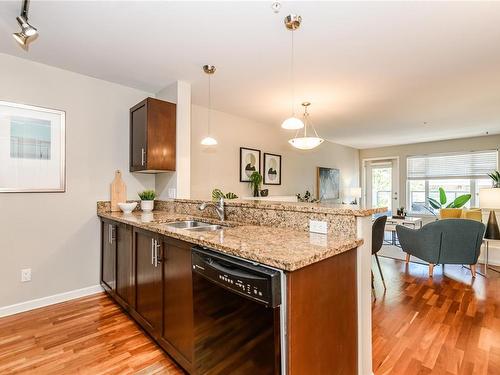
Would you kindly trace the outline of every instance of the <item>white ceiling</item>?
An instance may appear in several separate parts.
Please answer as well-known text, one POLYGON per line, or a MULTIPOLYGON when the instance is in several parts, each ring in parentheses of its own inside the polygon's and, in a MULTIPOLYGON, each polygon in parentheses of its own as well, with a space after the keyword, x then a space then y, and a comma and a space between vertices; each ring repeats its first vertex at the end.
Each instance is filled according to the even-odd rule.
POLYGON ((21 5, 20 1, 0 1, 0 51, 88 75, 142 89, 153 93, 178 79, 193 83, 193 103, 206 105, 207 81, 200 67, 205 63, 215 64, 218 69, 213 81, 213 105, 215 109, 256 120, 277 128, 290 111, 289 59, 290 33, 283 27, 283 17, 293 11, 303 16, 303 25, 295 35, 296 55, 296 90, 297 104, 304 100, 312 101, 311 118, 322 136, 335 142, 361 148, 399 144, 500 133, 500 2, 284 2, 280 14, 272 13, 270 1, 226 2, 133 2, 31 1, 30 20, 40 31, 40 36, 25 53, 9 35, 17 29, 16 19, 21 5))

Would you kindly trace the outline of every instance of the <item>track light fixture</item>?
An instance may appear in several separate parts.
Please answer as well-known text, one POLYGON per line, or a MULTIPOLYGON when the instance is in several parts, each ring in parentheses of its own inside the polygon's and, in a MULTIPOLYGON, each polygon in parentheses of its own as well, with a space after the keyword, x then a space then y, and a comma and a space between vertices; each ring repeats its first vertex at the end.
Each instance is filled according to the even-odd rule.
POLYGON ((14 39, 24 48, 27 49, 29 43, 38 37, 38 30, 29 23, 28 20, 29 0, 23 0, 23 3, 20 16, 19 15, 16 19, 18 23, 21 28, 21 32, 14 33, 12 34, 14 39))

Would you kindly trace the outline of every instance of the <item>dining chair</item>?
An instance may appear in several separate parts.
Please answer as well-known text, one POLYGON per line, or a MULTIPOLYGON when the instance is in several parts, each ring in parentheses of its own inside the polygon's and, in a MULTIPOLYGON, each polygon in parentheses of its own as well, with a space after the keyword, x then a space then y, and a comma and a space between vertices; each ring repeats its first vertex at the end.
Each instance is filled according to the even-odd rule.
MULTIPOLYGON (((380 264, 377 253, 379 252, 382 246, 384 238, 385 228, 386 222, 387 220, 387 216, 380 216, 372 223, 372 253, 375 257, 385 291, 387 289, 386 285, 380 264)), ((372 289, 373 287, 373 270, 372 272, 372 289)))

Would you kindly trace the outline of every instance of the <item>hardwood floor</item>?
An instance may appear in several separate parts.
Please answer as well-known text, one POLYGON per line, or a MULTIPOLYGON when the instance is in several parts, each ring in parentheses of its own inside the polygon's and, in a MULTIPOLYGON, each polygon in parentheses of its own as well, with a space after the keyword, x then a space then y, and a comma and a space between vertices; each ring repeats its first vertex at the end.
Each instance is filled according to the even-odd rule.
POLYGON ((415 375, 431 374, 448 375, 455 374, 459 375, 474 374, 489 375, 500 374, 500 279, 497 273, 490 271, 488 280, 479 275, 472 280, 470 271, 460 266, 445 266, 444 277, 442 265, 434 268, 434 278, 428 278, 428 266, 411 263, 407 267, 404 262, 380 257, 388 292, 384 293, 378 270, 373 266, 377 299, 373 306, 373 367, 375 375, 394 374, 415 375))
MULTIPOLYGON (((492 278, 488 279, 479 276, 472 282, 469 270, 456 266, 445 266, 445 277, 441 267, 436 267, 434 279, 429 279, 427 275, 428 269, 425 265, 411 264, 407 267, 403 262, 380 257, 381 263, 388 289, 384 296, 378 270, 374 267, 376 293, 377 297, 373 307, 373 366, 375 374, 428 375, 466 375, 471 374, 500 375, 500 277, 491 271, 492 278)), ((104 293, 0 319, 0 374, 165 374, 172 375, 183 374, 182 370, 124 313, 104 293)))
POLYGON ((128 374, 183 374, 182 370, 110 299, 103 293, 67 302, 0 319, 0 374, 128 374))

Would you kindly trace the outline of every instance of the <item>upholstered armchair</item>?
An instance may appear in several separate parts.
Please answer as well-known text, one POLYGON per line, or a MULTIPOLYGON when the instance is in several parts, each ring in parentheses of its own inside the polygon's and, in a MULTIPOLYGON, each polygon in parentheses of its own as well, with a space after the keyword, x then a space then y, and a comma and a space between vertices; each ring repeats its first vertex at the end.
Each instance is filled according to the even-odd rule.
POLYGON ((485 226, 480 222, 472 220, 460 219, 453 219, 449 220, 442 220, 430 223, 417 230, 411 229, 400 225, 396 226, 397 235, 402 248, 407 253, 406 260, 408 263, 411 255, 415 256, 429 263, 429 276, 433 277, 433 267, 437 264, 467 264, 471 266, 471 271, 474 278, 476 275, 476 264, 480 254, 480 250, 485 230, 485 226))

